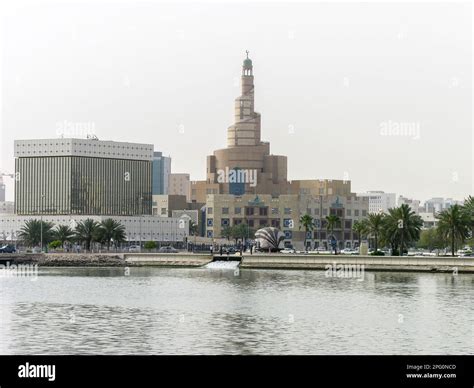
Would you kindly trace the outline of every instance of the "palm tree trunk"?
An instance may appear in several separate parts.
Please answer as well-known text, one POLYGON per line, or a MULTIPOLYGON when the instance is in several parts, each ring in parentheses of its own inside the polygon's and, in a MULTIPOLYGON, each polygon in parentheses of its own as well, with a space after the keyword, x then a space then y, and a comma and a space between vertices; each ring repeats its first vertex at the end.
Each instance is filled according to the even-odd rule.
POLYGON ((307 237, 308 229, 305 229, 305 234, 304 243, 305 253, 307 250, 307 243, 306 245, 307 237))
POLYGON ((455 241, 454 228, 452 228, 451 243, 452 252, 452 256, 454 257, 455 251, 455 241))

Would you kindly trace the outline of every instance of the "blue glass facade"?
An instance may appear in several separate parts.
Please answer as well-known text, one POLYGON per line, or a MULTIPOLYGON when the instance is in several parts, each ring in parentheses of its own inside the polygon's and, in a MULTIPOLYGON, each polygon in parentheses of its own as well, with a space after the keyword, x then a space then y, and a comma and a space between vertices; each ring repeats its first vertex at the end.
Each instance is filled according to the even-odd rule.
POLYGON ((152 165, 152 195, 157 195, 168 194, 168 178, 170 173, 171 167, 171 157, 164 157, 161 152, 154 152, 153 160, 152 165))

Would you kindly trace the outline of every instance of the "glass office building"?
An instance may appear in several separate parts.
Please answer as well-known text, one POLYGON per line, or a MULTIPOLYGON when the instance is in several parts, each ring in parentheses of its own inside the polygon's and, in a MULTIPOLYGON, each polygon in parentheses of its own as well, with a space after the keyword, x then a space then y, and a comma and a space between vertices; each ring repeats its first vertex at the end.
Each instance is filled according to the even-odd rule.
POLYGON ((169 178, 171 171, 171 158, 163 156, 161 152, 154 152, 153 158, 152 173, 152 195, 159 195, 168 194, 168 190, 169 178))
POLYGON ((22 215, 47 214, 104 215, 151 215, 152 171, 153 145, 111 142, 86 139, 55 139, 53 140, 28 140, 15 142, 15 170, 17 179, 15 183, 15 213, 22 215))

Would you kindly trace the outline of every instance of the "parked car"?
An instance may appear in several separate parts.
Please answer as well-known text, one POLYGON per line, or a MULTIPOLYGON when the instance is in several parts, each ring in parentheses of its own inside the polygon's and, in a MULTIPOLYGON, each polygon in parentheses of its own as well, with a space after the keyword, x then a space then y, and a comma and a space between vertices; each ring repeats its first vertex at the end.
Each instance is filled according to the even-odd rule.
POLYGON ((360 252, 356 249, 344 248, 346 249, 341 250, 341 254, 350 255, 358 255, 359 253, 360 252))
POLYGON ((291 254, 296 253, 295 249, 291 248, 285 248, 281 250, 280 253, 287 254, 291 254))
POLYGON ((130 252, 140 252, 141 250, 140 246, 136 245, 133 245, 129 247, 128 250, 130 252))
POLYGON ((12 245, 5 245, 1 247, 0 248, 0 253, 14 253, 16 252, 16 248, 12 245))
POLYGON ((161 253, 178 253, 178 250, 170 246, 164 246, 160 248, 159 248, 158 252, 161 253))

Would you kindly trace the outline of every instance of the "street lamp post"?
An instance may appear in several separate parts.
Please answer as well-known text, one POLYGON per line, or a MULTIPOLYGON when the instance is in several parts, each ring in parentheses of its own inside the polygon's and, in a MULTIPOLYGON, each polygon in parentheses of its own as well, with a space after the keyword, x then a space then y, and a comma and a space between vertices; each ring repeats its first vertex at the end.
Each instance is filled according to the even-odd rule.
POLYGON ((143 196, 141 196, 140 199, 140 210, 139 227, 139 238, 140 244, 139 242, 140 248, 140 253, 142 249, 142 225, 143 207, 143 196))
POLYGON ((45 196, 44 194, 41 194, 41 204, 40 223, 40 241, 41 247, 40 245, 41 253, 43 253, 43 204, 45 196))

